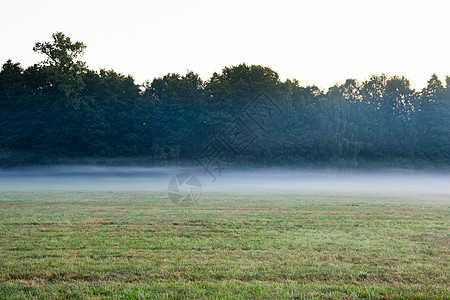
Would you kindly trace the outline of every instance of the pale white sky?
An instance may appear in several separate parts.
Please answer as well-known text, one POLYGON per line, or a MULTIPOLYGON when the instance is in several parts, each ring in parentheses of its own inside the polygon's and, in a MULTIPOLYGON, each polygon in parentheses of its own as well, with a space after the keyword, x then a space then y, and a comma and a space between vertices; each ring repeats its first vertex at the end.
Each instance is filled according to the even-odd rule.
POLYGON ((269 1, 221 1, 191 0, 141 1, 137 0, 117 1, 91 0, 87 1, 15 0, 0 3, 0 65, 10 58, 26 67, 45 58, 31 51, 36 41, 50 41, 52 32, 62 31, 73 39, 84 42, 87 46, 85 55, 82 59, 93 69, 105 68, 133 76, 137 83, 173 72, 185 74, 187 70, 193 70, 206 80, 216 71, 220 72, 224 66, 238 65, 243 62, 268 66, 277 71, 282 79, 297 78, 302 85, 315 84, 322 88, 327 88, 335 83, 343 83, 346 78, 355 78, 361 81, 369 78, 371 74, 403 75, 410 79, 414 88, 423 88, 433 72, 443 81, 450 72, 450 0, 411 1, 401 0, 389 0, 367 1, 363 0, 269 1))

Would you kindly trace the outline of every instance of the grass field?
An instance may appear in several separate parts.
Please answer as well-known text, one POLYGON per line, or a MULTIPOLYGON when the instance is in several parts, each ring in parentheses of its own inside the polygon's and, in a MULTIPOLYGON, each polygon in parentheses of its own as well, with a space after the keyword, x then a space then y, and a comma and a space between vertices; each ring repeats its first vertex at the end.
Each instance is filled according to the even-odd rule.
POLYGON ((197 205, 182 208, 172 204, 165 193, 151 192, 50 191, 18 192, 0 192, 0 298, 24 299, 43 298, 192 299, 237 299, 408 298, 449 298, 450 211, 448 195, 384 195, 304 193, 300 194, 216 193, 204 194, 197 205))

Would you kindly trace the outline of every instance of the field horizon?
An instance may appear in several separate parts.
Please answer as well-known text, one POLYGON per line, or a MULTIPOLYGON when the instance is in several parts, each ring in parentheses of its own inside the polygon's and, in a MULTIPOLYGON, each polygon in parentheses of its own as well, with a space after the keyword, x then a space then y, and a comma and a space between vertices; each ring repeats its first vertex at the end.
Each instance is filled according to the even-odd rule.
POLYGON ((447 192, 401 194, 388 192, 379 194, 359 191, 274 191, 242 190, 205 191, 197 203, 187 206, 174 205, 169 199, 166 191, 132 190, 4 190, 0 191, 0 242, 0 298, 27 299, 63 298, 116 299, 271 299, 324 299, 339 298, 348 299, 449 298, 449 196, 447 192))

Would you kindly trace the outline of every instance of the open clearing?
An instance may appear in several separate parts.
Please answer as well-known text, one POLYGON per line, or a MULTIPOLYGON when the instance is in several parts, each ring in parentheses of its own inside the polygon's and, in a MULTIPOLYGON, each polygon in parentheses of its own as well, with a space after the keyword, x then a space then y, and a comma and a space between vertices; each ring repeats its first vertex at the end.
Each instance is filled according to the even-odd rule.
POLYGON ((447 298, 450 293, 448 276, 449 272, 450 211, 448 194, 428 194, 419 195, 344 193, 223 193, 213 192, 204 194, 196 205, 185 207, 176 206, 169 201, 166 193, 151 191, 2 191, 0 195, 0 298, 28 299, 33 298, 76 298, 177 299, 194 298, 241 299, 388 298, 447 298))

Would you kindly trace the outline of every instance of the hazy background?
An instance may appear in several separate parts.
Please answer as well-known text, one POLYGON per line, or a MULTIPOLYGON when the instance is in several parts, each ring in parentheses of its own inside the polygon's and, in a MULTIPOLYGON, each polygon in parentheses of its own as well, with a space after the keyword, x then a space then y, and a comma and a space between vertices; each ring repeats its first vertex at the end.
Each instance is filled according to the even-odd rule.
MULTIPOLYGON (((325 89, 337 82, 343 83, 347 78, 368 79, 372 74, 405 75, 415 88, 421 89, 434 72, 443 80, 450 70, 450 43, 448 39, 450 2, 436 0, 421 2, 383 0, 374 2, 350 0, 339 1, 325 0, 313 1, 229 1, 225 2, 172 0, 168 1, 46 1, 5 1, 0 4, 2 15, 0 19, 0 64, 9 58, 25 67, 43 60, 43 56, 32 51, 35 42, 49 40, 52 33, 62 31, 76 41, 82 41, 88 46, 82 59, 92 69, 104 68, 131 75, 140 83, 171 72, 184 73, 191 69, 205 79, 224 67, 242 63, 263 65, 275 69, 282 79, 298 78, 301 85, 315 84, 325 89)), ((228 171, 214 183, 199 170, 188 169, 200 178, 205 190, 212 189, 316 190, 384 192, 430 192, 449 193, 449 176, 413 172, 343 173, 316 171, 261 170, 256 172, 244 172, 228 171)), ((180 169, 74 166, 61 166, 4 170, 0 171, 0 189, 167 189, 167 184, 172 176, 184 170, 180 169)), ((139 124, 147 124, 139 119, 139 124)))
POLYGON ((355 78, 362 81, 374 74, 403 75, 410 79, 413 87, 419 89, 424 87, 431 74, 435 73, 444 79, 450 69, 450 43, 448 37, 450 2, 443 0, 417 1, 396 0, 364 1, 353 0, 285 1, 183 1, 179 0, 159 1, 89 1, 83 0, 74 2, 47 0, 42 1, 21 0, 17 1, 3 1, 0 5, 1 16, 0 21, 0 63, 4 63, 8 58, 22 63, 25 67, 41 61, 43 57, 31 51, 35 42, 48 40, 53 32, 62 31, 74 40, 82 41, 88 46, 84 59, 90 68, 112 68, 120 73, 133 75, 138 83, 172 72, 185 74, 188 69, 198 73, 203 78, 209 78, 213 72, 220 72, 223 67, 243 63, 267 65, 279 72, 282 79, 297 78, 302 85, 316 84, 322 88, 327 88, 337 82, 342 83, 348 78, 355 78))

